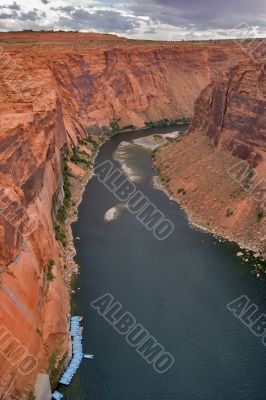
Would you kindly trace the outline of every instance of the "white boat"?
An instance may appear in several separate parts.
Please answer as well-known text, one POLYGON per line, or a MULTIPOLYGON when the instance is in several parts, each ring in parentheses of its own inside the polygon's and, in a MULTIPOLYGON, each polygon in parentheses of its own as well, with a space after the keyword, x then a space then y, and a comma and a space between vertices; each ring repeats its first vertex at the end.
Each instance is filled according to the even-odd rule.
POLYGON ((63 395, 60 393, 56 391, 52 394, 52 398, 56 400, 59 400, 63 398, 63 395))
POLYGON ((94 355, 90 354, 84 354, 84 358, 89 359, 93 359, 94 357, 94 355))

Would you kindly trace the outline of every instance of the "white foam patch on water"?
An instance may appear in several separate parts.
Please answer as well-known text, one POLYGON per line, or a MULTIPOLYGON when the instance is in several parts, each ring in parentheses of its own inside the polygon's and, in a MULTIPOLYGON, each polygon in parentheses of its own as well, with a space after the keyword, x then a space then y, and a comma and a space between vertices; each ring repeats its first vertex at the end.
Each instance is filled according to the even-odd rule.
POLYGON ((113 220, 117 219, 118 215, 118 209, 117 211, 116 207, 114 207, 110 209, 105 213, 104 218, 104 220, 107 222, 113 221, 113 220))
POLYGON ((141 176, 138 175, 136 171, 134 171, 127 161, 128 151, 130 147, 134 146, 133 142, 122 141, 124 142, 121 142, 117 149, 114 153, 113 155, 113 159, 119 162, 123 171, 128 178, 132 181, 136 182, 141 180, 141 176))
POLYGON ((106 212, 104 216, 104 220, 107 222, 111 222, 112 221, 117 220, 122 213, 125 208, 125 205, 123 204, 119 204, 114 207, 111 208, 107 211, 106 212))
POLYGON ((168 193, 161 182, 160 177, 156 175, 157 176, 153 176, 153 182, 152 180, 153 186, 154 189, 162 191, 168 194, 168 193))
POLYGON ((160 180, 160 177, 156 175, 157 176, 153 176, 153 187, 158 190, 163 190, 163 187, 160 180))
POLYGON ((163 135, 164 137, 169 138, 175 138, 179 137, 180 133, 180 131, 174 131, 163 135))
POLYGON ((149 136, 133 140, 133 142, 137 145, 138 145, 147 149, 153 150, 162 145, 163 143, 163 139, 161 140, 155 138, 153 134, 152 136, 149 136))
POLYGON ((158 135, 152 135, 145 137, 133 140, 135 144, 151 150, 154 150, 159 147, 167 143, 169 141, 166 139, 173 139, 178 137, 180 133, 180 131, 175 131, 164 134, 158 135))
POLYGON ((152 151, 161 146, 169 142, 170 140, 178 137, 181 131, 174 131, 164 134, 155 134, 140 138, 129 141, 125 141, 121 142, 116 150, 113 155, 113 159, 119 163, 123 172, 127 176, 130 181, 136 182, 141 181, 142 177, 140 172, 130 164, 128 159, 130 150, 134 148, 134 146, 141 146, 141 147, 152 151))

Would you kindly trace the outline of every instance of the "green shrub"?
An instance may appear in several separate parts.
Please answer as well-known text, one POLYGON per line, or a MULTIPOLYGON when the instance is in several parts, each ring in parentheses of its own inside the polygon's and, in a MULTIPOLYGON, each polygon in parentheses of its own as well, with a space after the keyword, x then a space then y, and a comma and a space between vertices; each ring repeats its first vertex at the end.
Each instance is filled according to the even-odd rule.
POLYGON ((187 116, 186 116, 182 118, 182 122, 185 124, 189 124, 191 122, 191 118, 187 116))
POLYGON ((61 227, 56 222, 55 227, 55 234, 56 240, 60 241, 65 248, 66 246, 66 237, 64 232, 63 232, 61 227))
POLYGON ((128 125, 124 126, 121 130, 134 130, 137 128, 133 125, 128 125))
POLYGON ((51 384, 55 380, 58 373, 58 358, 60 353, 60 349, 55 349, 55 351, 53 351, 49 359, 48 364, 48 373, 50 378, 51 384))
POLYGON ((185 116, 181 118, 172 119, 170 120, 168 119, 164 119, 156 121, 147 121, 145 122, 145 126, 149 128, 158 127, 171 126, 175 126, 181 123, 188 124, 191 120, 191 118, 186 116, 185 116))
POLYGON ((170 178, 166 176, 165 176, 161 176, 161 178, 162 182, 167 184, 168 182, 169 184, 170 178))
POLYGON ((59 209, 57 215, 57 220, 59 224, 61 224, 65 223, 66 217, 66 210, 64 205, 62 205, 59 209))
POLYGON ((156 140, 163 140, 163 136, 158 134, 155 134, 154 137, 156 140))
POLYGON ((112 121, 110 122, 110 126, 111 132, 113 135, 121 131, 121 129, 119 123, 121 119, 120 117, 114 117, 112 121))
POLYGON ((71 187, 69 179, 72 175, 69 169, 67 164, 67 160, 65 159, 64 161, 62 173, 63 177, 63 181, 64 197, 63 203, 60 207, 57 212, 55 224, 55 227, 54 225, 56 240, 61 241, 61 242, 65 248, 66 244, 66 237, 63 231, 62 225, 65 223, 67 216, 67 210, 71 207, 72 203, 71 198, 71 191, 70 187, 71 187))
POLYGON ((69 199, 71 198, 70 183, 69 178, 73 176, 70 171, 68 167, 67 162, 68 161, 64 160, 63 169, 63 186, 64 190, 65 198, 69 199))
POLYGON ((48 366, 48 371, 47 371, 49 375, 52 389, 54 389, 57 385, 59 378, 64 366, 65 362, 67 358, 67 353, 64 353, 63 357, 61 359, 60 357, 61 349, 55 349, 52 353, 49 359, 48 366))
POLYGON ((85 152, 78 150, 80 149, 76 147, 73 149, 73 153, 71 157, 70 158, 71 162, 72 162, 77 165, 79 163, 85 163, 83 164, 88 165, 88 160, 81 157, 80 155, 82 154, 87 156, 85 152))
POLYGON ((229 217, 233 215, 233 210, 229 208, 226 210, 226 217, 229 217))
POLYGON ((53 268, 55 264, 56 263, 52 260, 50 260, 47 265, 47 277, 48 281, 52 281, 56 278, 55 277, 53 274, 53 268))
POLYGON ((37 328, 36 331, 38 335, 38 336, 43 337, 43 333, 42 330, 41 330, 37 328))
POLYGON ((30 391, 28 394, 28 400, 36 400, 36 397, 33 391, 30 391))
POLYGON ((257 211, 257 222, 260 222, 264 217, 264 211, 261 209, 257 211))
POLYGON ((93 145, 94 147, 98 147, 98 143, 94 140, 90 134, 88 132, 87 141, 93 145))

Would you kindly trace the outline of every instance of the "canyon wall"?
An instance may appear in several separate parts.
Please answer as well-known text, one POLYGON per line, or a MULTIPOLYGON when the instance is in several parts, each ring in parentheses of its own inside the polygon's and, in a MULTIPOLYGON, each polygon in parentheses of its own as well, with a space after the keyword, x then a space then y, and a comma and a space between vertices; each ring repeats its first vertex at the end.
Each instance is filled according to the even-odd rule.
MULTIPOLYGON (((232 42, 218 43, 159 43, 131 41, 109 35, 66 33, 14 33, 0 35, 0 249, 0 397, 4 399, 29 399, 38 372, 55 372, 59 362, 64 361, 69 347, 68 325, 69 303, 65 274, 68 266, 65 262, 63 245, 55 239, 53 216, 64 196, 63 189, 62 162, 64 152, 77 144, 80 139, 86 137, 88 127, 108 126, 114 117, 119 117, 121 126, 132 124, 139 127, 147 121, 192 116, 194 102, 204 87, 245 56, 240 47, 232 42)), ((197 114, 200 118, 211 107, 209 97, 213 87, 208 87, 197 105, 197 114)), ((169 156, 173 167, 184 150, 179 153, 178 144, 163 150, 162 157, 169 156)), ((208 133, 218 148, 229 145, 214 126, 208 133)), ((231 134, 231 145, 232 153, 241 151, 241 139, 231 134)), ((250 150, 248 160, 262 166, 259 155, 250 150)), ((243 95, 248 105, 250 82, 243 85, 243 95)), ((160 160, 161 165, 170 175, 176 173, 171 166, 160 160)), ((207 116, 201 127, 197 127, 197 116, 193 122, 193 130, 205 130, 207 116)), ((191 133, 192 143, 203 140, 207 141, 207 136, 201 135, 199 139, 191 133)), ((225 82, 215 97, 225 96, 225 82)), ((234 97, 233 108, 239 107, 241 101, 234 97)), ((205 167, 212 172, 212 164, 206 165, 207 155, 205 151, 205 167)), ((205 145, 212 149, 213 145, 210 141, 205 145)), ((252 75, 246 75, 246 80, 252 80, 252 75)), ((250 113, 257 113, 250 105, 250 113)), ((245 210, 248 202, 240 206, 245 210)), ((193 145, 190 151, 194 158, 193 145)))
POLYGON ((265 114, 266 104, 266 82, 265 73, 260 64, 250 61, 238 65, 206 87, 202 92, 195 104, 195 113, 187 136, 162 149, 157 153, 156 162, 157 167, 168 182, 169 187, 174 196, 198 224, 225 237, 232 239, 266 255, 266 226, 265 222, 266 210, 266 118, 265 114))

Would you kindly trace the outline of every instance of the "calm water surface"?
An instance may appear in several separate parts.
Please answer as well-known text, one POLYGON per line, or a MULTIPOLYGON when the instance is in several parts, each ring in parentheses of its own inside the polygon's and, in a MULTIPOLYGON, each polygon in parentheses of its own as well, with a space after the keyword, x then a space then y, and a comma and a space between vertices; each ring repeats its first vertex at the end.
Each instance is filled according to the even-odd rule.
MULTIPOLYGON (((119 202, 95 177, 89 182, 79 209, 79 220, 73 225, 74 237, 81 237, 76 242, 77 253, 76 260, 80 267, 80 274, 75 286, 79 289, 73 299, 76 305, 75 311, 84 316, 84 352, 95 354, 95 360, 84 360, 79 371, 69 388, 59 387, 67 400, 266 400, 266 351, 258 339, 227 310, 226 305, 235 298, 244 294, 257 304, 262 312, 266 312, 266 286, 264 281, 259 281, 250 273, 250 266, 236 256, 237 250, 235 246, 219 242, 211 236, 191 228, 184 213, 177 204, 169 200, 165 193, 153 187, 152 178, 155 174, 152 168, 151 150, 138 146, 129 145, 122 150, 125 163, 139 178, 135 185, 175 224, 175 232, 168 240, 160 242, 148 231, 126 210, 121 209, 117 219, 108 223, 104 219, 105 213, 119 202), (108 292, 123 304, 125 311, 129 310, 135 317, 175 358, 175 365, 165 374, 159 375, 140 356, 90 305, 91 301, 108 292)), ((118 135, 103 146, 97 159, 97 164, 107 160, 117 159, 117 150, 123 141, 129 141, 147 135, 147 131, 118 135)), ((148 133, 165 133, 176 129, 154 129, 148 133)), ((117 167, 121 166, 119 162, 115 161, 117 167)))

